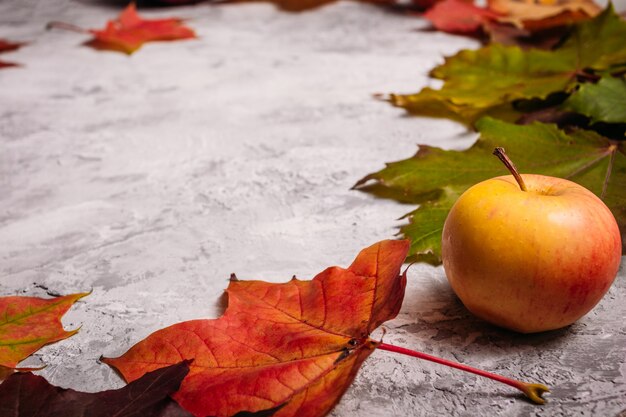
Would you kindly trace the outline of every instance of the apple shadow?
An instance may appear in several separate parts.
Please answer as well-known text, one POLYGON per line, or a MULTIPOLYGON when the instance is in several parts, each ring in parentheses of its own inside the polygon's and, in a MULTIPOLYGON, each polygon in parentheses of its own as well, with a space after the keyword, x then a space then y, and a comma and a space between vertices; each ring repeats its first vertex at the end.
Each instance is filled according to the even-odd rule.
POLYGON ((572 325, 560 329, 530 334, 524 334, 505 329, 491 324, 473 315, 463 304, 453 291, 444 276, 438 276, 425 283, 419 282, 419 288, 409 285, 401 313, 398 317, 402 320, 402 324, 395 326, 391 323, 387 326, 390 331, 401 331, 421 339, 425 335, 439 346, 450 351, 458 351, 475 344, 484 346, 488 345, 503 349, 516 349, 522 346, 539 347, 543 349, 558 348, 572 333, 572 325))

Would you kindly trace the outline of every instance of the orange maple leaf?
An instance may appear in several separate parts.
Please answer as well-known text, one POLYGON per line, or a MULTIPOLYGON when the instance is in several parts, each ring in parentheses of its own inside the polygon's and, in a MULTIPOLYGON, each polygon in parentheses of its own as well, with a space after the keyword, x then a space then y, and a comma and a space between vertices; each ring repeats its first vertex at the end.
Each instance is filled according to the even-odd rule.
POLYGON ((181 19, 175 18, 148 20, 143 19, 136 13, 136 7, 134 3, 130 3, 117 20, 109 21, 104 29, 100 30, 93 29, 88 31, 94 35, 94 39, 87 44, 91 46, 100 49, 118 50, 130 54, 139 49, 145 42, 154 41, 168 41, 173 40, 195 38, 196 36, 194 31, 188 27, 183 25, 181 19))
POLYGON ((223 316, 213 320, 196 320, 180 323, 155 332, 119 358, 103 358, 104 362, 116 368, 128 382, 138 379, 147 372, 188 359, 193 360, 189 374, 174 397, 183 407, 198 416, 231 416, 242 411, 252 412, 275 409, 275 417, 299 416, 323 416, 337 403, 354 378, 360 366, 379 343, 369 338, 369 334, 382 323, 395 317, 401 307, 407 278, 399 272, 409 247, 408 241, 382 241, 362 251, 348 269, 337 267, 328 268, 309 281, 301 281, 295 278, 286 283, 276 284, 259 281, 231 280, 228 288, 229 304, 223 316))
POLYGON ((60 22, 52 22, 48 24, 48 28, 59 28, 82 33, 90 33, 95 37, 85 44, 96 49, 111 50, 131 54, 140 48, 144 43, 154 41, 167 41, 196 38, 195 32, 190 28, 184 25, 182 19, 176 18, 146 20, 137 15, 135 3, 130 3, 122 12, 116 20, 108 21, 105 29, 93 29, 87 30, 71 24, 60 22))
POLYGON ((79 299, 89 294, 87 292, 49 299, 30 297, 12 296, 0 298, 0 376, 9 374, 17 365, 21 361, 45 345, 67 338, 75 334, 78 330, 65 331, 60 320, 61 316, 79 299))
POLYGON ((534 1, 524 0, 488 0, 488 8, 501 15, 497 20, 502 23, 508 23, 520 28, 526 29, 532 32, 561 26, 570 25, 579 21, 588 19, 595 16, 601 12, 602 8, 596 4, 593 0, 538 0, 534 1))

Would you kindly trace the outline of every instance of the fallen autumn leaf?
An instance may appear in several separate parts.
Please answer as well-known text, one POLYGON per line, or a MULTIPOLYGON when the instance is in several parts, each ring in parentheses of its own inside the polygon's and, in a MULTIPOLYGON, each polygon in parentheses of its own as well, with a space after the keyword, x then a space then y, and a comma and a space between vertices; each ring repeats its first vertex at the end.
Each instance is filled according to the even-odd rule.
POLYGON ((536 50, 523 50, 518 47, 492 44, 476 50, 464 50, 446 59, 444 64, 438 66, 431 71, 431 76, 444 81, 443 88, 436 90, 427 87, 415 94, 401 95, 392 94, 389 99, 393 105, 404 108, 412 114, 435 117, 446 117, 471 125, 482 116, 489 115, 513 121, 518 115, 511 105, 514 100, 538 98, 543 99, 556 92, 570 92, 579 84, 595 74, 626 63, 626 43, 622 41, 626 36, 626 24, 610 6, 596 18, 576 25, 571 34, 560 47, 553 51, 536 50))
POLYGON ((63 329, 60 319, 76 301, 89 294, 87 292, 49 299, 30 297, 12 296, 0 298, 0 366, 5 368, 0 374, 8 374, 10 369, 15 368, 18 363, 45 345, 67 338, 75 334, 79 329, 68 331, 63 329))
POLYGON ((463 33, 472 34, 481 31, 484 25, 487 21, 494 20, 500 15, 488 9, 478 7, 469 2, 458 0, 444 0, 434 4, 434 6, 427 10, 423 16, 430 21, 436 29, 451 33, 463 33))
POLYGON ((531 2, 523 0, 488 0, 488 8, 499 15, 495 20, 504 23, 509 23, 517 27, 526 29, 532 31, 542 30, 559 26, 567 25, 594 17, 602 10, 596 3, 591 0, 540 0, 531 2))
POLYGON ((283 284, 273 284, 260 281, 231 281, 228 288, 229 304, 223 317, 213 320, 195 320, 174 325, 156 332, 137 344, 120 358, 102 360, 117 369, 127 381, 133 381, 147 372, 184 359, 193 359, 190 373, 174 397, 183 407, 198 416, 231 416, 240 411, 254 412, 284 405, 274 416, 323 415, 333 407, 349 386, 362 362, 372 353, 377 343, 368 338, 369 333, 381 324, 397 315, 403 299, 406 277, 398 274, 408 249, 407 241, 384 241, 362 251, 349 269, 330 267, 310 281, 292 280, 283 284))
POLYGON ((149 373, 120 389, 93 393, 81 392, 52 385, 42 377, 27 373, 17 373, 10 376, 0 385, 0 416, 35 417, 41 416, 52 417, 191 417, 190 413, 183 409, 168 396, 176 391, 189 369, 187 362, 181 362, 149 373))
POLYGON ((148 20, 140 17, 137 13, 135 4, 131 2, 116 20, 109 21, 104 29, 94 29, 86 30, 73 25, 61 22, 52 22, 48 24, 48 28, 60 28, 82 33, 90 33, 95 37, 85 44, 96 49, 117 51, 131 54, 137 50, 146 42, 159 41, 169 41, 196 38, 195 32, 183 24, 182 20, 177 18, 157 19, 148 20))

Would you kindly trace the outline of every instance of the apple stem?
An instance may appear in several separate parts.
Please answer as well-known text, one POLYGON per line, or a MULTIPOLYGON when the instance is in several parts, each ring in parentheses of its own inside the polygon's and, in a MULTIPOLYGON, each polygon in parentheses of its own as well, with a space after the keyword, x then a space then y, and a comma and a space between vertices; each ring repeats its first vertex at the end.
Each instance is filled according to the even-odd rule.
POLYGON ((47 24, 46 27, 47 30, 54 29, 61 29, 75 32, 80 33, 90 33, 89 31, 85 29, 75 25, 63 22, 56 21, 52 21, 47 24))
POLYGON ((505 152, 504 148, 500 147, 496 147, 492 153, 497 156, 503 163, 512 174, 519 185, 522 191, 527 191, 527 188, 523 179, 514 164, 505 152))
POLYGON ((532 401, 537 404, 544 404, 545 400, 541 397, 544 392, 549 392, 549 388, 543 384, 527 383, 509 378, 468 366, 463 364, 405 348, 381 342, 376 348, 402 354, 430 361, 468 372, 506 384, 521 391, 532 401))

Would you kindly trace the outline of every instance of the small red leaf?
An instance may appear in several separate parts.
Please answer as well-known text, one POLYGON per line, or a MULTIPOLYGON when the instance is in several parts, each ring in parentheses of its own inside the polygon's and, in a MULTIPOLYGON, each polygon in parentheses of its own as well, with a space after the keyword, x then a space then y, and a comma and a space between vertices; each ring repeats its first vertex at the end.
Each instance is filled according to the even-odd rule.
POLYGON ((183 25, 181 19, 175 18, 148 20, 144 20, 137 14, 135 5, 132 2, 120 15, 118 19, 114 21, 109 21, 104 29, 100 30, 93 29, 88 31, 94 35, 94 39, 87 44, 98 49, 116 50, 131 54, 142 46, 144 42, 157 41, 167 41, 183 39, 195 38, 196 36, 194 31, 188 27, 183 25))
POLYGON ((146 20, 138 15, 134 3, 130 3, 116 20, 108 21, 104 29, 93 29, 87 30, 71 24, 60 22, 52 22, 48 24, 48 28, 57 28, 82 33, 90 33, 95 37, 85 44, 96 49, 109 50, 131 54, 140 48, 144 43, 154 41, 169 41, 196 38, 195 32, 190 28, 184 25, 182 19, 174 18, 146 20))
POLYGON ((439 30, 451 33, 475 33, 481 30, 484 24, 489 21, 498 17, 498 14, 489 10, 477 7, 470 3, 458 0, 444 0, 437 3, 423 15, 426 19, 430 20, 434 27, 439 30))

